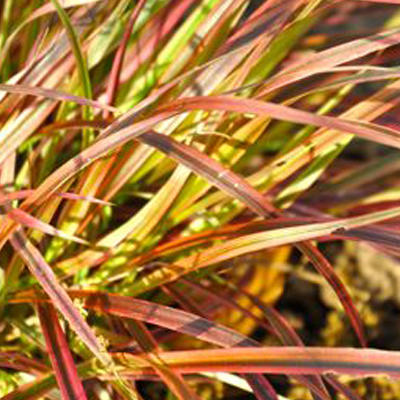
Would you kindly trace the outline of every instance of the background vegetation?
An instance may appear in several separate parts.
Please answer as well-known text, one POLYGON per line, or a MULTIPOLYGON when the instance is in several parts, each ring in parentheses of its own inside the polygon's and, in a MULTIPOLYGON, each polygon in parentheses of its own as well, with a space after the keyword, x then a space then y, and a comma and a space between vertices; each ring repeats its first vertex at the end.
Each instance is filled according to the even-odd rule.
POLYGON ((400 19, 398 0, 355 1, 351 0, 118 0, 4 0, 0 4, 0 391, 3 400, 71 399, 256 399, 261 400, 398 399, 400 395, 399 311, 400 307, 399 237, 400 195, 399 67, 400 19))

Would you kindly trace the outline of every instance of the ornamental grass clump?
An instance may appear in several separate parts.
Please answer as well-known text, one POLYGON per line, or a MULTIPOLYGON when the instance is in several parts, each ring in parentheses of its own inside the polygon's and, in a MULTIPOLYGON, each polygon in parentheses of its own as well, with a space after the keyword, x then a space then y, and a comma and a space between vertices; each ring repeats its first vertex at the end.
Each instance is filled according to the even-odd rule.
MULTIPOLYGON (((299 387, 303 397, 316 400, 361 399, 365 393, 353 382, 384 374, 388 383, 400 377, 400 352, 374 349, 371 313, 375 291, 357 286, 358 279, 339 267, 337 256, 364 245, 371 254, 396 264, 399 254, 400 180, 398 174, 400 81, 399 56, 400 34, 398 0, 332 1, 311 0, 261 1, 239 0, 61 0, 41 1, 4 0, 0 5, 0 366, 0 394, 4 400, 71 399, 221 399, 296 400, 299 387), (346 335, 327 338, 336 346, 327 346, 323 338, 338 334, 325 317, 318 321, 325 330, 305 333, 290 313, 282 311, 293 280, 328 291, 331 302, 312 303, 299 317, 304 323, 315 307, 334 310, 346 335)), ((291 295, 303 303, 300 290, 291 295)))

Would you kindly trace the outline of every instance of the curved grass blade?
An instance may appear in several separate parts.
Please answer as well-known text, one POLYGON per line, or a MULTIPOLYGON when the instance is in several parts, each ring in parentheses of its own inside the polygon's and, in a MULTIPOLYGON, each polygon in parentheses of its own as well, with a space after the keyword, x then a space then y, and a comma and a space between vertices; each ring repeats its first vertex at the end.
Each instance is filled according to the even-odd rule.
POLYGON ((310 76, 327 71, 333 67, 362 57, 377 51, 383 50, 400 42, 400 29, 396 28, 385 32, 381 32, 372 36, 359 39, 333 47, 310 56, 290 66, 270 80, 262 90, 258 93, 257 97, 260 98, 271 92, 289 84, 293 83, 310 76))
POLYGON ((323 276, 333 289, 337 295, 350 320, 352 326, 362 346, 367 348, 367 341, 362 321, 358 312, 346 287, 340 279, 332 266, 326 258, 315 247, 312 251, 306 246, 303 250, 311 262, 312 266, 323 276))
MULTIPOLYGON (((265 249, 299 242, 333 234, 340 234, 347 230, 397 217, 400 215, 400 207, 368 214, 362 216, 320 223, 291 227, 256 233, 229 240, 181 260, 172 265, 167 265, 162 267, 155 272, 147 274, 145 280, 139 282, 135 282, 130 289, 131 293, 138 294, 163 284, 176 280, 181 276, 189 272, 245 254, 265 249)), ((302 246, 301 250, 308 254, 310 250, 306 250, 302 246)))
POLYGON ((62 92, 52 89, 48 89, 36 86, 31 86, 20 84, 0 84, 0 91, 4 91, 8 93, 27 95, 38 97, 43 97, 54 100, 61 101, 71 102, 85 106, 89 106, 94 108, 98 108, 103 110, 112 112, 114 113, 119 111, 115 107, 82 97, 62 92))
POLYGON ((87 398, 81 381, 78 375, 71 352, 70 351, 63 331, 58 320, 55 310, 51 304, 43 303, 37 306, 38 313, 47 348, 62 396, 64 400, 87 400, 87 398))
POLYGON ((173 110, 187 111, 200 109, 205 110, 215 110, 236 112, 243 113, 251 113, 270 116, 279 120, 322 127, 354 134, 362 138, 393 147, 400 148, 400 132, 379 125, 320 115, 292 108, 284 105, 271 103, 252 99, 246 99, 229 96, 197 96, 199 97, 184 98, 173 101, 160 109, 160 111, 173 110))

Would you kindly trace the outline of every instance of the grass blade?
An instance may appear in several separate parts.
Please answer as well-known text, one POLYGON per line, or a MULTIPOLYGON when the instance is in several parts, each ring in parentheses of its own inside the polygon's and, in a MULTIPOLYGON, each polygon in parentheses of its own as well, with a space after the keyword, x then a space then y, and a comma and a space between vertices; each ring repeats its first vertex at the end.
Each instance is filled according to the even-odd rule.
POLYGON ((72 301, 61 285, 59 284, 55 275, 52 269, 45 261, 43 257, 36 247, 33 246, 21 228, 13 233, 10 241, 14 249, 22 258, 32 273, 37 279, 61 313, 67 320, 80 338, 93 353, 104 365, 108 365, 110 360, 109 356, 99 343, 95 335, 74 305, 72 301))
POLYGON ((87 398, 81 380, 79 379, 72 355, 69 349, 66 339, 59 322, 55 311, 52 305, 43 303, 37 307, 42 328, 46 343, 46 345, 62 396, 64 400, 86 400, 87 398))

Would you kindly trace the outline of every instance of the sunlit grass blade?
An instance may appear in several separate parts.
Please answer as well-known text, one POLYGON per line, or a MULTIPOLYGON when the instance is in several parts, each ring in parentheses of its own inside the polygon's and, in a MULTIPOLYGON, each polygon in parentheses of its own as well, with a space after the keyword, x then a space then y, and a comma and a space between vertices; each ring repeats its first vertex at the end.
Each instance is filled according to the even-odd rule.
POLYGON ((267 115, 280 120, 303 124, 307 124, 332 129, 357 135, 363 138, 393 147, 400 148, 400 132, 380 126, 342 119, 340 118, 318 115, 279 104, 275 104, 251 99, 245 99, 228 96, 205 96, 203 97, 196 97, 179 99, 161 108, 162 111, 169 110, 194 110, 198 109, 228 111, 243 113, 253 113, 259 115, 267 115))
POLYGON ((369 54, 386 48, 394 45, 400 41, 400 29, 394 29, 385 32, 381 32, 375 35, 346 43, 340 45, 315 54, 288 67, 271 79, 257 95, 260 98, 273 91, 284 86, 305 78, 311 75, 323 72, 333 67, 362 57, 369 54))
POLYGON ((181 260, 173 264, 159 268, 157 272, 148 274, 145 280, 135 283, 131 289, 133 293, 140 293, 163 284, 177 279, 181 276, 195 270, 245 254, 265 249, 299 242, 346 231, 346 230, 383 221, 400 216, 400 207, 379 212, 366 214, 362 216, 302 226, 291 227, 256 233, 227 241, 181 260))
POLYGON ((7 213, 7 217, 16 222, 26 227, 27 227, 39 230, 44 233, 51 235, 56 236, 60 238, 73 241, 77 243, 83 244, 87 244, 89 243, 85 240, 77 237, 66 233, 61 230, 57 229, 50 225, 42 221, 19 209, 13 209, 7 213))

